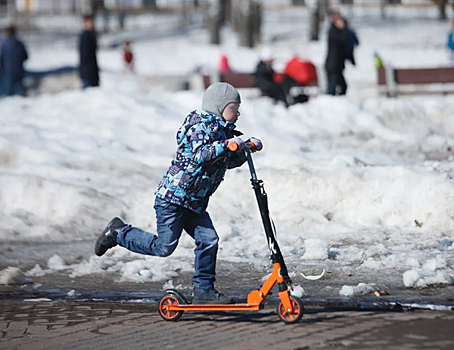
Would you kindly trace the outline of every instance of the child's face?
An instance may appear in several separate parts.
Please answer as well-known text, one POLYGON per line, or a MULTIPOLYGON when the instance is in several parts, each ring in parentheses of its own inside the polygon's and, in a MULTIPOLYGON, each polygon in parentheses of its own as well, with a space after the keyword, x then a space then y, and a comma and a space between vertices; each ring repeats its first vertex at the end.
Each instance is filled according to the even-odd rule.
POLYGON ((235 102, 230 102, 224 109, 222 116, 225 120, 234 123, 236 123, 240 114, 239 110, 240 104, 235 102))

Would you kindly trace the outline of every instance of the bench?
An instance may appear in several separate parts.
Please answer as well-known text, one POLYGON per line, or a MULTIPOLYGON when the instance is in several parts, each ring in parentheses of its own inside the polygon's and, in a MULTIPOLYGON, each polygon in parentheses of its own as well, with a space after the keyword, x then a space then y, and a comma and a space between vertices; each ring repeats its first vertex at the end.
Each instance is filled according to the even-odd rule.
MULTIPOLYGON (((252 88, 257 87, 255 82, 254 73, 224 73, 219 75, 219 82, 226 82, 230 84, 236 88, 252 88)), ((318 87, 318 80, 313 80, 303 84, 295 82, 292 86, 301 87, 318 87)), ((212 83, 212 79, 210 75, 203 75, 203 84, 205 89, 212 83)), ((275 76, 275 80, 279 82, 283 79, 284 75, 281 73, 277 73, 275 76)))
POLYGON ((63 66, 57 68, 39 71, 25 71, 24 74, 23 84, 26 95, 38 93, 41 87, 42 81, 46 78, 50 76, 62 76, 66 74, 76 74, 78 69, 74 66, 63 66))
POLYGON ((399 94, 445 94, 454 92, 454 67, 422 68, 415 68, 397 69, 389 67, 377 69, 379 92, 390 97, 395 97, 399 94), (418 88, 424 85, 424 89, 418 88), (407 89, 401 87, 406 85, 407 89), (412 87, 412 89, 408 89, 408 87, 412 87))

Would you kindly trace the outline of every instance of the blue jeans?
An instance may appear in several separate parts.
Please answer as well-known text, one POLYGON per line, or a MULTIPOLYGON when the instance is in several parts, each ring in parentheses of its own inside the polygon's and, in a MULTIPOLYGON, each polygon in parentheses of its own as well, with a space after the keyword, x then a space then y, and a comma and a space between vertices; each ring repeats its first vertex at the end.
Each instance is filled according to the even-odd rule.
POLYGON ((89 87, 95 87, 99 86, 99 82, 94 82, 90 80, 81 80, 82 82, 82 89, 85 89, 89 87))
POLYGON ((335 96, 336 95, 345 95, 347 90, 347 85, 345 79, 343 75, 343 71, 327 71, 328 87, 327 94, 335 96), (340 91, 336 88, 340 87, 340 91))
POLYGON ((195 263, 194 261, 195 273, 191 280, 195 288, 210 289, 214 288, 216 261, 219 239, 208 213, 198 214, 181 206, 156 198, 154 207, 156 212, 157 224, 157 235, 142 230, 131 226, 124 227, 117 236, 117 243, 131 251, 142 254, 163 257, 171 255, 176 248, 183 229, 195 240, 195 263))

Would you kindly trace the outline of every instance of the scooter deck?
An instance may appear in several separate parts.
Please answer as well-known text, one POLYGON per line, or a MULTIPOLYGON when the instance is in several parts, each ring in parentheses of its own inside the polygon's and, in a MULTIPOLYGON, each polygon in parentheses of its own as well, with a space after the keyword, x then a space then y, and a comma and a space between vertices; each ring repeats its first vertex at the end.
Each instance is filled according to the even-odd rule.
POLYGON ((181 304, 177 305, 170 305, 166 307, 170 311, 255 311, 260 310, 260 305, 236 304, 181 304))

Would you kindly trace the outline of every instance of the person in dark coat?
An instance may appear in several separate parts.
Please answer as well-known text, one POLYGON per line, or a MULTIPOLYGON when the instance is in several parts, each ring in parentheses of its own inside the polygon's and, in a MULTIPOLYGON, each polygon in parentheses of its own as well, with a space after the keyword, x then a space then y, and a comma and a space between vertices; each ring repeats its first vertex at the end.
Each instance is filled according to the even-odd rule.
POLYGON ((5 29, 6 38, 1 45, 0 50, 0 71, 1 83, 0 94, 13 95, 21 95, 23 92, 22 80, 24 75, 23 63, 29 58, 24 44, 16 38, 16 29, 14 26, 10 26, 5 29))
POLYGON ((84 25, 84 29, 80 36, 79 46, 80 62, 80 66, 79 70, 83 88, 99 86, 99 71, 96 54, 97 48, 97 40, 94 25, 94 18, 91 14, 83 17, 84 25))
POLYGON ((339 13, 335 13, 331 16, 332 24, 328 36, 328 52, 325 64, 325 68, 327 73, 328 85, 327 93, 331 95, 346 95, 347 85, 343 75, 343 71, 345 67, 345 58, 346 60, 345 50, 348 34, 347 28, 344 20, 339 13))
POLYGON ((287 100, 287 95, 288 91, 281 84, 277 83, 274 79, 274 71, 272 67, 273 59, 264 59, 259 61, 254 74, 257 86, 263 94, 269 95, 271 97, 276 101, 283 101, 286 107, 290 106, 287 100))

